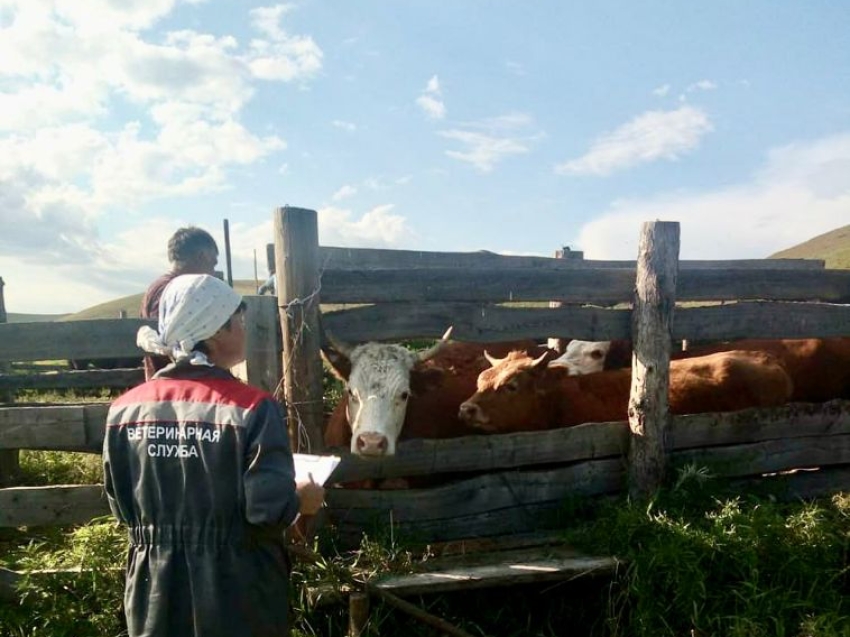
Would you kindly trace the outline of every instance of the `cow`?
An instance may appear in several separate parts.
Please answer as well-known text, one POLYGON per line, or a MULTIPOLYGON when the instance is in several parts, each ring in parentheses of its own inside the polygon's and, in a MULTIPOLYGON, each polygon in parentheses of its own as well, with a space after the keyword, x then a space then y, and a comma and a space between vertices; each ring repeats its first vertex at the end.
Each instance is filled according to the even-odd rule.
MULTIPOLYGON (((836 337, 821 339, 749 339, 700 345, 689 348, 686 352, 674 352, 671 359, 700 356, 723 351, 738 350, 767 352, 776 357, 786 370, 794 385, 792 402, 822 402, 837 398, 850 398, 850 338, 836 337)), ((564 365, 574 374, 584 374, 630 366, 632 350, 631 342, 626 340, 594 342, 574 340, 570 342, 565 353, 550 363, 554 365, 564 365)))
POLYGON ((346 393, 336 406, 325 428, 324 441, 327 447, 348 447, 353 454, 371 457, 394 455, 398 438, 449 438, 479 433, 458 418, 458 406, 475 391, 477 376, 490 365, 484 355, 485 349, 506 355, 510 350, 535 351, 539 346, 531 340, 487 344, 449 341, 450 329, 439 343, 425 352, 415 353, 400 345, 371 342, 352 347, 328 342, 323 349, 323 354, 337 376, 346 383, 346 393))
MULTIPOLYGON (((585 375, 573 375, 563 366, 548 366, 544 357, 535 358, 525 353, 511 352, 503 360, 487 355, 492 367, 479 374, 476 393, 460 405, 459 417, 470 426, 486 433, 501 433, 550 429, 588 423, 626 420, 631 383, 631 370, 626 368, 585 375)), ((787 403, 793 391, 792 380, 774 356, 762 352, 732 351, 670 362, 669 411, 675 414, 733 411, 751 407, 771 407, 787 403)))

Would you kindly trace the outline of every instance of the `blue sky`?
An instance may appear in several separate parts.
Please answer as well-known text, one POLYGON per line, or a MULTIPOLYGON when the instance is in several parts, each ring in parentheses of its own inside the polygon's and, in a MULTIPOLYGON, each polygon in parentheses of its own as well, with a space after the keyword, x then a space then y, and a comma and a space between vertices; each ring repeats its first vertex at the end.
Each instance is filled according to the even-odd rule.
POLYGON ((282 4, 235 0, 0 0, 0 268, 9 312, 70 312, 141 290, 167 266, 165 243, 175 228, 189 223, 208 228, 222 245, 222 220, 229 219, 235 278, 253 279, 255 249, 264 272, 264 245, 272 239, 272 209, 285 204, 318 210, 321 244, 454 251, 490 250, 504 253, 551 255, 561 244, 584 250, 587 258, 634 259, 641 222, 659 218, 682 223, 682 258, 759 258, 850 222, 850 3, 818 0, 803 3, 718 0, 702 3, 523 0, 390 1, 384 0, 306 0, 282 4))

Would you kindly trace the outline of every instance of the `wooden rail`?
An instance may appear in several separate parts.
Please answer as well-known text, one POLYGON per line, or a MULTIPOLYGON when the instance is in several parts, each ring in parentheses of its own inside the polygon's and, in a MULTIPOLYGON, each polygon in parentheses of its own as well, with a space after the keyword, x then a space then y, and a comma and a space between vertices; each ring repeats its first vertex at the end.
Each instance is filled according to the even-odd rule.
MULTIPOLYGON (((489 474, 423 490, 407 491, 331 489, 328 499, 330 513, 352 541, 355 530, 390 520, 410 533, 453 539, 467 532, 485 537, 501 533, 527 531, 544 522, 535 516, 556 516, 562 501, 572 496, 616 493, 624 488, 624 454, 629 434, 626 422, 590 424, 544 432, 434 440, 403 440, 395 457, 367 461, 347 453, 332 477, 333 482, 400 477, 489 474), (526 513, 517 518, 505 513, 520 504, 526 513)), ((806 467, 834 467, 832 489, 850 487, 850 471, 840 465, 850 463, 850 401, 834 401, 823 404, 793 404, 771 409, 673 417, 669 433, 672 464, 694 463, 709 467, 716 476, 745 477, 806 467)), ((27 418, 37 418, 34 413, 18 407, 0 426, 0 447, 30 445, 95 452, 101 448, 106 405, 79 405, 65 410, 51 408, 52 420, 41 420, 37 436, 28 435, 27 418), (77 424, 72 410, 80 410, 87 427, 77 424), (55 447, 44 444, 47 437, 56 441, 55 447)), ((82 487, 71 497, 76 486, 0 489, 0 526, 21 526, 47 523, 66 524, 80 520, 80 511, 68 506, 68 501, 80 504, 84 512, 108 513, 100 488, 82 487)), ((811 473, 799 477, 812 482, 811 473)))

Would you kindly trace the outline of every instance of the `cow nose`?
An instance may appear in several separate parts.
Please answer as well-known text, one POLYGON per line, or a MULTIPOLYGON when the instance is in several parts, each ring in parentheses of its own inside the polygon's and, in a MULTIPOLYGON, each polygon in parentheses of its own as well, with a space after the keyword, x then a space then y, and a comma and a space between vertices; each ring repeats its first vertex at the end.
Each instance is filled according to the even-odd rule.
POLYGON ((388 441, 385 435, 374 433, 362 433, 357 436, 356 445, 358 455, 375 456, 381 456, 386 454, 388 447, 388 441))
POLYGON ((468 422, 473 423, 478 419, 479 413, 479 407, 475 403, 465 402, 460 405, 459 412, 459 418, 468 422))

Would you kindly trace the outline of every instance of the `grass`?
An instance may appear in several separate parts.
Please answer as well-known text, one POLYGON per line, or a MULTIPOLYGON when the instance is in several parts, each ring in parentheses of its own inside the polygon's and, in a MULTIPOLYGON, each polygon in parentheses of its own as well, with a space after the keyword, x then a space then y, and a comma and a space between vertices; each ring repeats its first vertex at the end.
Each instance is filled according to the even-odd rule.
POLYGON ((68 484, 98 484, 103 482, 102 461, 100 455, 85 453, 23 450, 19 453, 20 473, 16 481, 17 486, 34 486, 68 484))
POLYGON ((605 505, 594 520, 567 534, 574 543, 587 551, 618 555, 628 564, 610 598, 606 630, 600 634, 657 637, 680 635, 745 637, 776 636, 850 636, 850 493, 810 502, 778 503, 769 497, 741 496, 720 496, 702 473, 692 471, 682 483, 645 504, 621 503, 605 505))
POLYGON ((815 258, 824 259, 826 269, 850 269, 850 224, 833 230, 808 240, 802 243, 781 251, 771 256, 771 258, 815 258))
MULTIPOLYGON (((850 637, 850 494, 783 504, 767 493, 743 495, 732 492, 701 470, 686 466, 674 484, 648 502, 632 502, 625 498, 600 501, 583 499, 564 503, 570 514, 563 532, 565 540, 589 554, 619 556, 625 565, 614 581, 603 578, 560 583, 423 596, 410 601, 476 635, 555 637, 566 634, 591 637, 741 636, 754 637, 850 637)), ((0 529, 0 566, 17 570, 84 569, 82 573, 43 576, 25 581, 18 603, 0 605, 0 635, 14 637, 42 635, 104 637, 124 634, 121 607, 126 540, 124 530, 107 518, 74 528, 0 529)), ((364 541, 356 551, 337 550, 332 533, 327 531, 313 546, 321 551, 317 560, 295 563, 291 596, 295 637, 340 636, 347 634, 347 608, 341 603, 322 605, 315 601, 383 573, 409 572, 430 555, 411 551, 392 534, 364 541)), ((24 485, 101 482, 99 455, 24 450, 20 459, 24 485)), ((432 636, 434 632, 400 612, 375 601, 366 635, 432 636)))
MULTIPOLYGON (((850 633, 850 493, 807 502, 781 503, 768 496, 729 495, 702 471, 686 468, 677 484, 644 503, 619 499, 581 503, 573 508, 577 516, 563 538, 588 553, 619 556, 626 565, 614 580, 600 579, 426 596, 411 601, 475 635, 535 636, 584 635, 591 637, 737 636, 756 637, 847 637, 850 633)), ((73 529, 5 530, 1 536, 3 567, 29 570, 82 567, 92 572, 30 579, 18 604, 0 606, 0 624, 11 637, 35 635, 112 636, 122 634, 120 608, 123 583, 120 573, 127 545, 123 530, 106 519, 73 529)), ((383 573, 408 572, 431 555, 413 552, 390 537, 378 542, 366 538, 357 551, 337 551, 332 533, 324 533, 313 547, 321 550, 317 559, 294 564, 292 598, 295 637, 346 635, 347 616, 344 604, 316 604, 316 600, 383 573)), ((435 633, 409 617, 375 601, 367 635, 431 636, 435 633)), ((71 468, 55 461, 53 474, 68 479, 71 468)))

